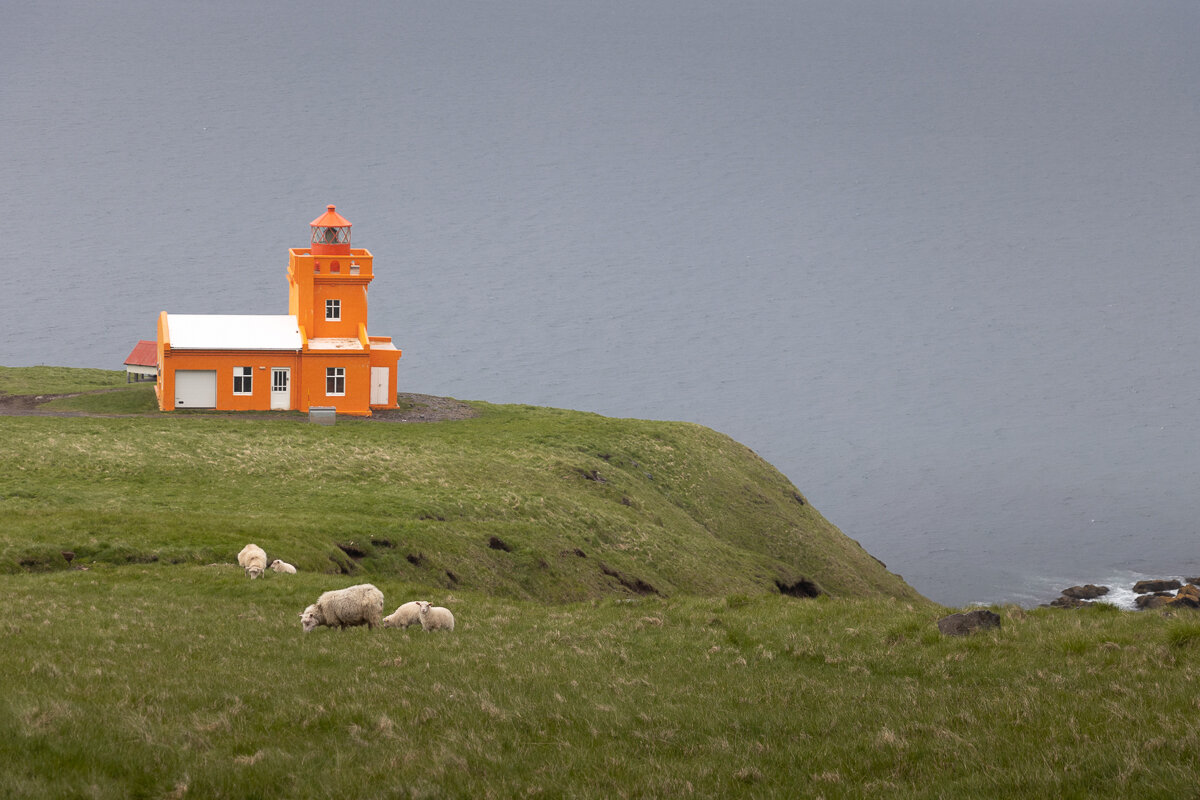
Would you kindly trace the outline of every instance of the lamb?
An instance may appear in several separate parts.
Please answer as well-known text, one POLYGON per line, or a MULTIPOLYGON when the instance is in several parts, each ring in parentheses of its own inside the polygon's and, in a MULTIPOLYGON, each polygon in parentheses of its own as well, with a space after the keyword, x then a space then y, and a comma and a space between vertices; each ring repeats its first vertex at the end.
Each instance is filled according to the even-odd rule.
POLYGON ((343 589, 328 591, 320 595, 316 603, 309 605, 300 615, 303 629, 306 634, 321 625, 342 628, 366 624, 369 629, 381 625, 384 600, 382 592, 372 584, 360 584, 343 589))
POLYGON ((427 632, 443 629, 450 631, 454 631, 454 618, 449 609, 442 607, 432 607, 428 601, 417 601, 420 608, 419 615, 422 629, 427 632))
POLYGON ((410 601, 398 607, 395 612, 383 619, 382 624, 384 628, 397 628, 406 629, 411 626, 420 622, 419 611, 420 610, 419 601, 410 601))
POLYGON ((295 566, 278 559, 274 559, 270 564, 269 567, 272 571, 279 573, 296 574, 297 570, 295 566))
POLYGON ((243 567, 250 579, 254 579, 262 575, 267 565, 266 554, 263 549, 252 543, 245 546, 239 553, 237 557, 239 565, 243 567))

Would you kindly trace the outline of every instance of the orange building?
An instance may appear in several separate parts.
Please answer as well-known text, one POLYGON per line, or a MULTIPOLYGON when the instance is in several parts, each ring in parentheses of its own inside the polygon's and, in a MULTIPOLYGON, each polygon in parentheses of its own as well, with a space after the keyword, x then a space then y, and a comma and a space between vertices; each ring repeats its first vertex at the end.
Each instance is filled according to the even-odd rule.
POLYGON ((396 408, 397 366, 401 353, 388 337, 369 336, 367 288, 373 277, 373 256, 367 249, 351 249, 350 223, 331 206, 311 224, 311 246, 290 249, 287 275, 289 294, 287 315, 183 315, 160 312, 157 335, 157 395, 160 409, 207 408, 226 410, 308 410, 312 407, 331 407, 344 414, 370 415, 372 408, 396 408))

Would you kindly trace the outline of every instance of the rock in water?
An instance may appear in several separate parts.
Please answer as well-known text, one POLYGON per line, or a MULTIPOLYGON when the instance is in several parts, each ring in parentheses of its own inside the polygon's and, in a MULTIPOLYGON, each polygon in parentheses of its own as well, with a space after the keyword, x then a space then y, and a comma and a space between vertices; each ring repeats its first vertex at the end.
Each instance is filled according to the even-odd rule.
POLYGON ((1107 594, 1110 589, 1106 586, 1099 586, 1092 584, 1088 584, 1083 586, 1074 586, 1062 591, 1062 596, 1083 600, 1090 600, 1107 594))
POLYGON ((1195 609, 1200 609, 1200 588, 1190 584, 1179 589, 1175 596, 1171 601, 1171 605, 1181 607, 1185 607, 1195 609))
POLYGON ((1139 594, 1144 594, 1168 591, 1173 591, 1179 589, 1182 585, 1180 581, 1172 579, 1164 579, 1162 580, 1148 580, 1138 581, 1133 588, 1134 593, 1139 594))

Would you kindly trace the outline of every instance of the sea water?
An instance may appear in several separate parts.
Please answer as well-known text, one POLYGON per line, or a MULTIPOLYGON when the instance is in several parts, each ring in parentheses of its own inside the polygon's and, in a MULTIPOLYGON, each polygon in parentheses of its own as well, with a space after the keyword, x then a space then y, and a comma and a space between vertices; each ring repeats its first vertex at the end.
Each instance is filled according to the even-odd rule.
POLYGON ((402 347, 401 389, 466 398, 576 408, 622 417, 693 420, 735 437, 782 470, 828 518, 929 597, 947 603, 1048 601, 1063 587, 1126 572, 1155 576, 1200 570, 1195 541, 1200 365, 1200 51, 1194 45, 1200 6, 1190 1, 1085 3, 841 0, 435 3, 203 2, 65 0, 12 7, 0 32, 0 171, 5 189, 5 288, 0 294, 0 363, 118 368, 137 339, 154 337, 157 313, 282 313, 287 248, 306 245, 309 222, 331 202, 354 223, 354 244, 376 255, 369 329, 402 347))

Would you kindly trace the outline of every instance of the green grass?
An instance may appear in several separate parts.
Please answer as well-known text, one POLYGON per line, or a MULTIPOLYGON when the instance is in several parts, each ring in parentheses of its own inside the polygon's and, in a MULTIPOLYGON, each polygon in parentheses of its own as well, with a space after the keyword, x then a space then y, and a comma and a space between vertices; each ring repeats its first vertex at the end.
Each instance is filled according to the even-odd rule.
POLYGON ((126 386, 126 374, 120 371, 44 366, 32 367, 0 367, 0 393, 16 395, 41 395, 83 392, 126 386))
MULTIPOLYGON (((478 403, 479 418, 430 425, 341 420, 333 427, 310 425, 300 415, 134 414, 126 417, 0 417, 0 797, 175 798, 669 797, 862 798, 1190 797, 1200 763, 1196 686, 1200 678, 1200 616, 1188 611, 1129 613, 1104 605, 1077 610, 1000 608, 1002 628, 965 638, 942 637, 935 623, 946 610, 926 601, 822 517, 785 478, 742 445, 698 425, 603 418, 571 411, 478 403), (454 610, 454 633, 358 629, 301 633, 298 613, 324 590, 368 580, 385 591, 387 611, 421 596, 454 610), (301 573, 247 580, 233 556, 249 540, 300 566, 301 573), (827 591, 815 600, 782 596, 777 587, 804 577, 827 591)), ((104 393, 79 397, 80 410, 114 414, 104 393)), ((61 388, 84 378, 53 372, 61 388)), ((51 393, 28 384, 19 393, 51 393)))
POLYGON ((42 410, 121 414, 158 412, 153 383, 128 383, 124 372, 105 370, 40 366, 19 368, 0 367, 0 395, 74 395, 50 400, 38 406, 42 410))
POLYGON ((100 414, 158 414, 157 400, 153 384, 142 383, 51 400, 43 404, 38 408, 55 411, 82 411, 100 414))
POLYGON ((0 673, 7 677, 0 710, 0 795, 7 797, 513 797, 990 797, 1192 796, 1198 767, 1195 623, 1154 613, 1002 609, 1002 629, 959 640, 936 632, 937 608, 890 599, 796 599, 778 596, 649 598, 548 604, 463 592, 441 592, 394 579, 378 580, 391 608, 422 594, 455 610, 455 633, 358 629, 301 633, 297 613, 322 590, 346 584, 346 578, 310 573, 248 581, 234 564, 206 566, 101 566, 85 571, 0 576, 0 673))
MULTIPOLYGON (((62 551, 74 552, 79 563, 205 563, 230 560, 248 540, 308 571, 397 576, 435 586, 554 601, 624 594, 758 594, 809 580, 832 595, 880 594, 917 599, 918 595, 816 511, 781 474, 745 447, 705 427, 684 423, 620 420, 565 410, 479 404, 479 418, 431 425, 342 419, 333 427, 310 425, 300 415, 148 414, 125 417, 5 417, 0 449, 0 571, 65 569, 62 551)), ((111 412, 110 394, 72 397, 74 403, 111 412)), ((113 395, 145 397, 148 386, 113 395)))

